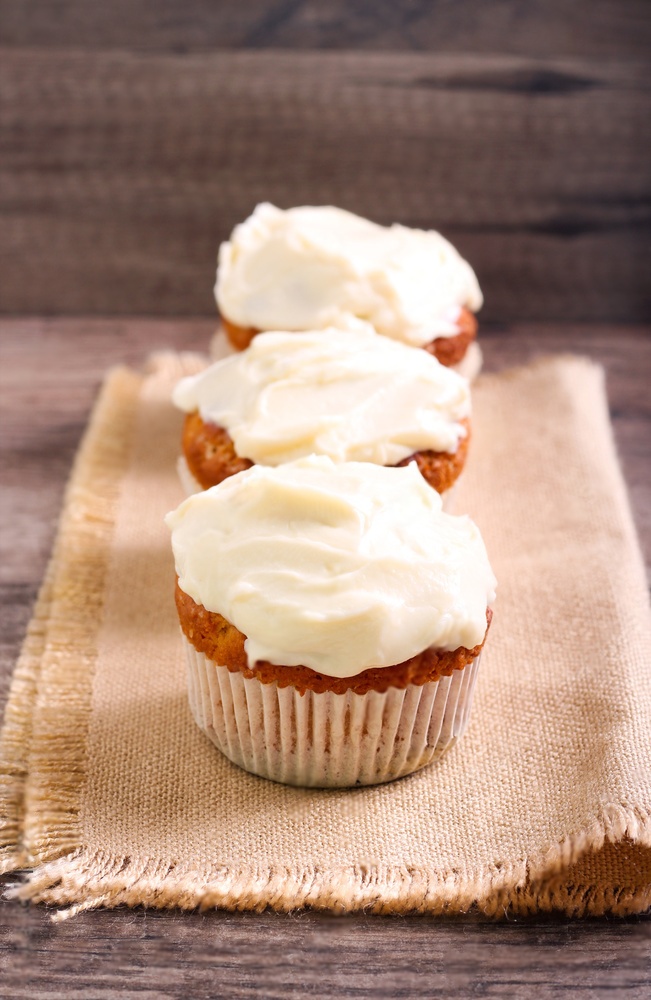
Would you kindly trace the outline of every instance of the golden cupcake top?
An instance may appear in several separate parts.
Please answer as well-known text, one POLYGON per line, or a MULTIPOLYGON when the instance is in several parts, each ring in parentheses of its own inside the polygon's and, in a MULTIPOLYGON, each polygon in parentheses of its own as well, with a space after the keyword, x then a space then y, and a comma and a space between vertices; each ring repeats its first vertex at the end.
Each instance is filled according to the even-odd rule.
POLYGON ((352 461, 394 465, 419 451, 455 453, 467 432, 464 424, 471 412, 468 382, 427 353, 377 335, 370 325, 358 322, 345 330, 334 328, 303 333, 271 332, 258 335, 244 352, 219 361, 197 375, 182 379, 173 392, 174 403, 185 412, 198 411, 203 421, 228 430, 237 455, 263 465, 275 466, 312 454, 326 455, 336 462, 352 461))
POLYGON ((387 228, 332 206, 280 209, 268 203, 259 204, 249 219, 235 227, 230 239, 220 247, 215 293, 219 311, 232 323, 261 330, 306 330, 338 325, 352 316, 370 322, 380 334, 420 347, 436 338, 456 336, 461 306, 476 312, 484 302, 473 269, 440 233, 393 225, 387 228))
POLYGON ((479 530, 470 518, 447 515, 441 510, 441 500, 413 466, 392 469, 365 463, 334 464, 329 458, 313 456, 275 468, 257 466, 183 502, 177 510, 167 515, 180 589, 206 610, 220 614, 246 636, 245 650, 250 666, 259 661, 288 666, 305 666, 334 677, 351 677, 370 667, 393 666, 429 648, 444 651, 475 647, 484 640, 487 610, 495 597, 495 581, 479 530))

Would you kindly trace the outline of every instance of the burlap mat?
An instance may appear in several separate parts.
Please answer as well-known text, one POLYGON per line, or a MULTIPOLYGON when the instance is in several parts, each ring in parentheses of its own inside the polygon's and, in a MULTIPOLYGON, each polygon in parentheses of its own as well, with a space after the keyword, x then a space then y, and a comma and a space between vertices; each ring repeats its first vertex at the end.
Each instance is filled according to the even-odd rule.
POLYGON ((383 912, 459 912, 474 906, 491 915, 557 909, 574 915, 638 912, 651 905, 651 633, 642 564, 610 432, 601 371, 585 360, 564 358, 480 380, 475 389, 475 434, 458 506, 475 516, 484 534, 499 583, 499 594, 468 733, 441 763, 390 785, 350 791, 300 791, 251 776, 227 762, 199 731, 190 717, 172 591, 173 567, 163 514, 182 499, 175 471, 181 417, 169 405, 170 387, 198 358, 159 355, 146 378, 122 369, 110 374, 76 462, 53 557, 11 690, 3 734, 0 797, 4 870, 34 867, 20 895, 76 910, 101 905, 218 906, 236 909, 315 907, 383 912))

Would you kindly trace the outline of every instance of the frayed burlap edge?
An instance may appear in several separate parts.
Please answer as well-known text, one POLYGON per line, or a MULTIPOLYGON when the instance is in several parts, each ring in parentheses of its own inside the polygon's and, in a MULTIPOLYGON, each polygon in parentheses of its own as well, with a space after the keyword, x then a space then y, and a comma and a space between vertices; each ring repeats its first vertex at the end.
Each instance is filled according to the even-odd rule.
MULTIPOLYGON (((435 873, 403 866, 380 866, 360 864, 342 871, 252 869, 218 870, 200 876, 195 872, 154 859, 117 858, 98 852, 78 851, 39 867, 22 886, 11 893, 16 898, 62 907, 53 917, 57 921, 97 907, 136 906, 206 910, 217 908, 233 911, 261 911, 269 908, 282 913, 308 907, 342 913, 460 915, 474 910, 494 920, 554 911, 575 917, 638 914, 651 906, 651 857, 647 885, 627 884, 624 878, 611 885, 593 884, 579 879, 568 885, 568 868, 588 853, 601 850, 606 842, 619 843, 625 840, 651 849, 651 815, 613 803, 583 831, 568 838, 535 859, 483 873, 435 873)), ((636 884, 641 873, 635 870, 636 884)))
MULTIPOLYGON (((651 878, 640 888, 639 871, 608 886, 580 881, 568 885, 567 870, 587 854, 624 841, 651 849, 651 815, 622 803, 609 804, 578 831, 539 856, 487 871, 437 873, 425 870, 361 864, 343 871, 223 870, 200 874, 153 858, 119 858, 87 850, 80 844, 79 805, 83 783, 93 670, 113 524, 113 512, 130 449, 141 377, 123 368, 109 375, 73 469, 54 554, 11 688, 0 752, 0 827, 4 834, 2 862, 4 872, 35 864, 23 885, 10 891, 12 897, 64 908, 53 919, 61 919, 92 908, 142 905, 159 908, 293 911, 305 907, 341 912, 460 914, 474 909, 492 918, 556 911, 573 916, 637 914, 651 906, 651 878), (53 761, 51 750, 53 738, 66 743, 53 761), (52 800, 51 787, 57 787, 57 800, 52 800), (71 636, 71 616, 78 624, 71 636)), ((171 362, 179 356, 159 356, 158 366, 171 362)), ((540 359, 531 369, 559 359, 540 359)), ((588 359, 564 358, 595 367, 588 359)))
POLYGON ((131 445, 133 423, 142 377, 127 369, 117 369, 108 374, 77 455, 66 491, 54 548, 13 677, 0 738, 0 874, 31 865, 77 848, 79 841, 77 822, 79 794, 84 774, 86 739, 97 632, 101 621, 103 588, 114 524, 114 509, 131 445), (58 750, 55 759, 51 753, 54 740, 58 750), (52 788, 59 789, 54 799, 52 788))
POLYGON ((27 866, 28 860, 21 843, 24 817, 24 793, 27 770, 27 754, 31 739, 33 713, 46 638, 47 627, 51 602, 52 580, 56 559, 54 554, 49 562, 44 579, 38 594, 19 659, 14 672, 0 739, 0 874, 27 866))

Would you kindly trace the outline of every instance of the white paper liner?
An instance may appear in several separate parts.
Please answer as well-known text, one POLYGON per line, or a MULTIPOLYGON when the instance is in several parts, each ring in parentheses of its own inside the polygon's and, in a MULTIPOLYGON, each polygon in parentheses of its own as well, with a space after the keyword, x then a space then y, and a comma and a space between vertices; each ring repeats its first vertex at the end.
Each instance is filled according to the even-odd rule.
POLYGON ((453 513, 455 505, 455 502, 459 480, 457 479, 454 483, 448 490, 444 491, 440 494, 442 502, 442 508, 445 513, 453 513))
POLYGON ((362 695, 305 692, 302 696, 292 687, 279 688, 218 665, 199 652, 182 636, 187 658, 190 709, 198 726, 233 763, 256 775, 287 784, 308 787, 348 787, 381 783, 405 776, 439 759, 461 737, 467 725, 480 658, 438 681, 380 693, 372 691, 362 695))
POLYGON ((187 496, 203 492, 203 488, 199 482, 195 478, 191 472, 184 456, 180 456, 177 461, 177 472, 181 485, 187 496))
POLYGON ((211 339, 209 346, 209 358, 212 363, 239 352, 231 345, 224 328, 220 322, 217 328, 211 339))
POLYGON ((452 366, 453 370, 464 377, 471 383, 479 376, 483 363, 483 355, 479 344, 474 340, 468 347, 464 356, 458 364, 452 366))

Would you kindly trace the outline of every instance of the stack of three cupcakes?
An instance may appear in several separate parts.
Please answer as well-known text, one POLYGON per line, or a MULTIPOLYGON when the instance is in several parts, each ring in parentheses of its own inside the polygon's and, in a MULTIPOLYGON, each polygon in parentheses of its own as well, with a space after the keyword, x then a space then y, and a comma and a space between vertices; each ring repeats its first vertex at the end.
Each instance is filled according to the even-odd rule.
POLYGON ((187 658, 191 709, 198 725, 230 760, 253 773, 285 783, 317 787, 343 787, 387 781, 413 772, 439 758, 465 730, 481 653, 490 622, 495 582, 479 531, 468 517, 446 513, 468 449, 471 410, 468 380, 452 366, 477 367, 475 311, 482 301, 473 270, 439 234, 394 226, 386 229, 335 208, 278 209, 262 204, 220 249, 216 294, 225 334, 237 351, 177 385, 173 401, 186 412, 179 472, 189 497, 169 518, 177 573, 176 599, 187 658))

